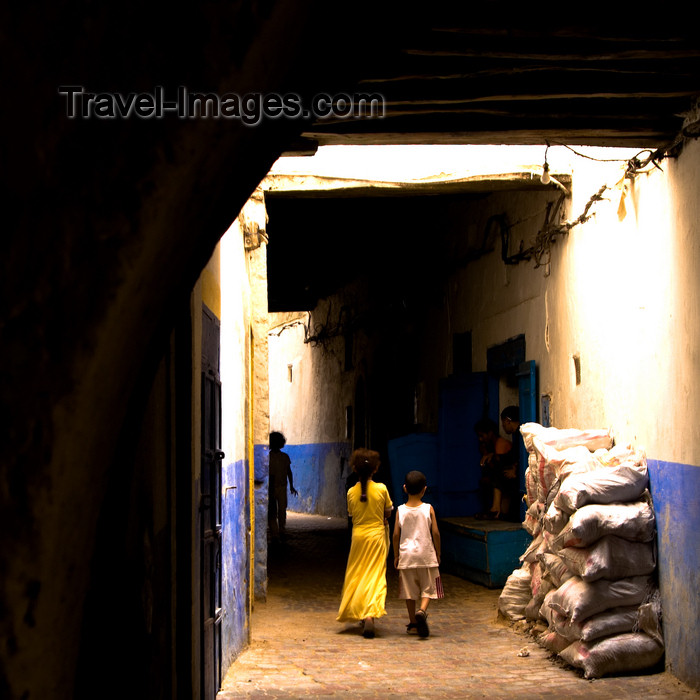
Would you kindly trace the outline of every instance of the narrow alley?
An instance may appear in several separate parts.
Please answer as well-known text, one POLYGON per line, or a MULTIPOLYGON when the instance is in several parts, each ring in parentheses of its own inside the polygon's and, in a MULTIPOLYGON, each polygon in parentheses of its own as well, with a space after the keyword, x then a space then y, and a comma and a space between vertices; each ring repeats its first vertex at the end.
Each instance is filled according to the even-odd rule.
POLYGON ((241 697, 266 698, 340 697, 348 694, 357 698, 499 698, 510 699, 563 698, 699 698, 700 694, 690 690, 667 672, 587 680, 576 671, 555 660, 530 637, 497 620, 497 605, 500 589, 491 590, 443 572, 445 598, 432 604, 429 617, 430 635, 426 640, 405 634, 406 606, 397 597, 397 578, 390 566, 388 574, 387 616, 378 621, 375 639, 363 639, 361 627, 335 622, 349 540, 346 519, 288 513, 288 537, 284 546, 270 549, 267 602, 256 602, 252 618, 252 640, 226 675, 217 700, 228 700, 241 697))

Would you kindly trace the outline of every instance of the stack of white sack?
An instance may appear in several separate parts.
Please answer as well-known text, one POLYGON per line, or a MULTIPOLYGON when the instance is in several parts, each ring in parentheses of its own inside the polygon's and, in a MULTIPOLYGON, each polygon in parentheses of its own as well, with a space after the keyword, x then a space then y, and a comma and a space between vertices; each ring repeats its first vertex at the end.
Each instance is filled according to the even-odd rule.
POLYGON ((538 642, 573 666, 582 669, 586 678, 646 669, 656 665, 663 656, 664 648, 660 625, 661 607, 655 580, 656 561, 655 520, 648 485, 648 477, 645 454, 630 447, 614 447, 610 430, 560 430, 529 423, 520 426, 529 457, 526 479, 527 512, 523 525, 533 536, 532 543, 520 558, 524 564, 509 577, 499 601, 499 611, 509 620, 545 621, 548 628, 537 637, 538 642), (523 581, 530 581, 529 593, 523 589, 523 581))

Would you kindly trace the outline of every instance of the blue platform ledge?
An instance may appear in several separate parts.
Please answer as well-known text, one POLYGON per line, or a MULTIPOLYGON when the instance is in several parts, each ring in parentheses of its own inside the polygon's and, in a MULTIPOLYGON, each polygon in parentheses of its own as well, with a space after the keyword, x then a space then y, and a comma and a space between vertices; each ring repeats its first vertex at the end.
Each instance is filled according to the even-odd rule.
POLYGON ((511 573, 522 565, 519 559, 533 540, 520 523, 484 520, 480 520, 473 517, 451 517, 438 520, 441 538, 442 558, 440 568, 446 572, 491 588, 502 587, 511 573))

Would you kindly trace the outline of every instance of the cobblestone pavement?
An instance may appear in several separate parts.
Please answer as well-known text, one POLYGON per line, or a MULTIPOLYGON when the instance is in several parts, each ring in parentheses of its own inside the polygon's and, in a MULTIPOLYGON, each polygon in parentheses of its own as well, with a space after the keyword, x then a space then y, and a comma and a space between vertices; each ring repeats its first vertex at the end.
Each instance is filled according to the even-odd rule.
POLYGON ((358 698, 459 698, 517 699, 562 698, 682 698, 693 700, 700 696, 666 672, 587 680, 577 671, 552 658, 533 638, 496 619, 499 592, 443 573, 445 599, 433 602, 429 611, 430 637, 423 639, 405 632, 407 617, 404 602, 397 599, 397 576, 391 567, 388 572, 387 616, 377 621, 375 639, 364 639, 360 625, 335 622, 349 543, 346 520, 289 513, 287 543, 270 551, 268 601, 256 602, 252 620, 252 642, 232 666, 224 680, 218 700, 237 698, 335 698, 348 695, 358 698))

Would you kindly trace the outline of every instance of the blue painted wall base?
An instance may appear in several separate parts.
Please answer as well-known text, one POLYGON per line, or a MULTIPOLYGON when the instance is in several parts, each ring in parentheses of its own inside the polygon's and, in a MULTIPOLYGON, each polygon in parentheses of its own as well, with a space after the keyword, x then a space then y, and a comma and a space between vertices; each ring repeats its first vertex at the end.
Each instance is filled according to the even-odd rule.
POLYGON ((247 463, 242 460, 223 466, 222 479, 224 486, 222 516, 222 600, 226 611, 222 625, 222 645, 224 656, 221 666, 226 669, 249 642, 248 598, 249 588, 249 547, 248 534, 250 526, 248 474, 247 463))
POLYGON ((691 687, 700 690, 700 627, 697 623, 700 617, 700 467, 648 459, 650 486, 656 517, 659 559, 658 564, 659 583, 662 601, 664 638, 666 649, 666 664, 672 674, 691 687))
POLYGON ((299 496, 289 495, 288 507, 290 511, 340 517, 347 515, 346 494, 346 480, 351 471, 349 465, 350 447, 348 443, 335 443, 287 444, 283 450, 290 456, 294 484, 299 496))
POLYGON ((254 599, 266 600, 268 578, 267 573, 267 564, 268 548, 267 544, 268 514, 268 485, 269 463, 269 445, 254 445, 254 515, 255 519, 254 564, 254 599))

